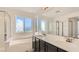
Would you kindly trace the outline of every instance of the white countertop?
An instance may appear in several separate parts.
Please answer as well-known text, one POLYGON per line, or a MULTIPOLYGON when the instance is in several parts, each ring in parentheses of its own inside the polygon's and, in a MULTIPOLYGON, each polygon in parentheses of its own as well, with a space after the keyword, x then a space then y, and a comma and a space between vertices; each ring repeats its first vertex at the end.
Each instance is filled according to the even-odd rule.
POLYGON ((35 36, 42 40, 43 40, 47 42, 60 48, 70 52, 79 52, 79 39, 73 39, 72 43, 66 42, 66 39, 68 38, 64 37, 55 35, 51 35, 49 34, 45 37, 37 36, 37 35, 35 36))

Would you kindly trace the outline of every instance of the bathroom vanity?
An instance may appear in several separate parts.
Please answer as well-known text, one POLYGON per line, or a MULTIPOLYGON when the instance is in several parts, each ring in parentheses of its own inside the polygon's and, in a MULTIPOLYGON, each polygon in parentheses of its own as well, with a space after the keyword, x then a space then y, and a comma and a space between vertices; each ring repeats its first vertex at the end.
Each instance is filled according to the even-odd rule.
POLYGON ((33 42, 34 40, 33 45, 34 52, 68 52, 66 50, 62 49, 61 48, 54 45, 50 43, 43 40, 41 40, 43 39, 35 36, 33 36, 33 42))
POLYGON ((33 39, 33 48, 35 52, 79 52, 79 40, 74 38, 72 41, 73 42, 69 42, 65 41, 68 39, 65 37, 54 35, 52 35, 48 34, 48 35, 44 37, 42 36, 34 35, 32 41, 33 39))
MULTIPOLYGON (((33 48, 36 50, 33 51, 38 52, 67 52, 65 50, 61 49, 58 47, 56 47, 56 46, 44 41, 40 39, 38 40, 40 41, 36 41, 35 46, 37 48, 33 48)), ((38 39, 37 37, 36 39, 38 39)))

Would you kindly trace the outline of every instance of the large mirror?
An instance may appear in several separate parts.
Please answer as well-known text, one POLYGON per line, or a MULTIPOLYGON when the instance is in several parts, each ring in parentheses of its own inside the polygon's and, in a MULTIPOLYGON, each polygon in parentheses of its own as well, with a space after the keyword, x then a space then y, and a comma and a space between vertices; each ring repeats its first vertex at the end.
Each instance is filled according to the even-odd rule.
POLYGON ((69 18, 68 25, 68 30, 69 32, 68 33, 69 37, 79 38, 79 17, 71 17, 73 18, 69 18))
POLYGON ((72 17, 67 20, 61 21, 56 20, 58 21, 49 21, 49 25, 48 28, 49 26, 49 31, 47 31, 51 34, 61 36, 68 37, 79 38, 79 17, 72 17))
POLYGON ((59 35, 59 21, 56 21, 56 35, 59 35))
POLYGON ((61 21, 56 21, 56 35, 63 36, 63 22, 61 21))
POLYGON ((64 24, 63 26, 64 23, 61 21, 49 21, 49 33, 54 35, 63 36, 64 35, 63 31, 64 32, 63 28, 64 24))

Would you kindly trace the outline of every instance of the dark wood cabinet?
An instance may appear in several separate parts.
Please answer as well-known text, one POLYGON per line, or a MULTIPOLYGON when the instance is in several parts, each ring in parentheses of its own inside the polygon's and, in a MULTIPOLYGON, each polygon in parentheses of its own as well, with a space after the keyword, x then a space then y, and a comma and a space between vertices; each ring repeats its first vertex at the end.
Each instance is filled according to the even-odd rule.
POLYGON ((48 43, 46 43, 47 48, 46 46, 47 49, 47 52, 57 52, 57 47, 48 43))
POLYGON ((38 43, 40 43, 39 39, 38 39, 35 37, 33 37, 32 40, 32 47, 34 52, 36 52, 40 51, 40 44, 38 43))
POLYGON ((34 36, 32 40, 33 42, 32 46, 33 44, 33 50, 36 52, 68 52, 64 50, 59 48, 60 47, 57 47, 51 44, 40 39, 35 37, 34 36))
POLYGON ((46 44, 47 48, 46 46, 47 50, 47 52, 68 52, 64 50, 51 44, 47 43, 46 44))
POLYGON ((68 52, 60 48, 58 48, 58 52, 68 52))
POLYGON ((40 40, 40 52, 45 52, 45 47, 44 43, 46 43, 44 41, 40 40))

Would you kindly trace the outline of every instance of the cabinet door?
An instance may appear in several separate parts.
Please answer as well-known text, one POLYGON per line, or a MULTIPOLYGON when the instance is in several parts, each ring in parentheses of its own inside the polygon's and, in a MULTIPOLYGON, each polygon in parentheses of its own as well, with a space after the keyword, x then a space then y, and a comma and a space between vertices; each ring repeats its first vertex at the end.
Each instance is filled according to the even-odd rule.
POLYGON ((42 40, 40 40, 40 52, 44 52, 45 48, 44 43, 46 43, 42 40))
POLYGON ((36 39, 35 44, 35 51, 38 52, 39 52, 39 39, 36 39))
POLYGON ((40 46, 40 39, 37 39, 36 48, 37 46, 37 50, 39 53, 41 49, 40 48, 41 44, 40 46))
POLYGON ((32 40, 32 48, 34 52, 38 52, 39 50, 39 40, 35 37, 33 37, 32 40))
POLYGON ((68 52, 62 49, 58 48, 58 52, 68 52))
POLYGON ((48 43, 46 43, 47 48, 47 52, 57 52, 57 47, 55 47, 55 46, 48 43))
POLYGON ((32 48, 34 52, 35 50, 35 37, 33 35, 32 40, 32 48))

